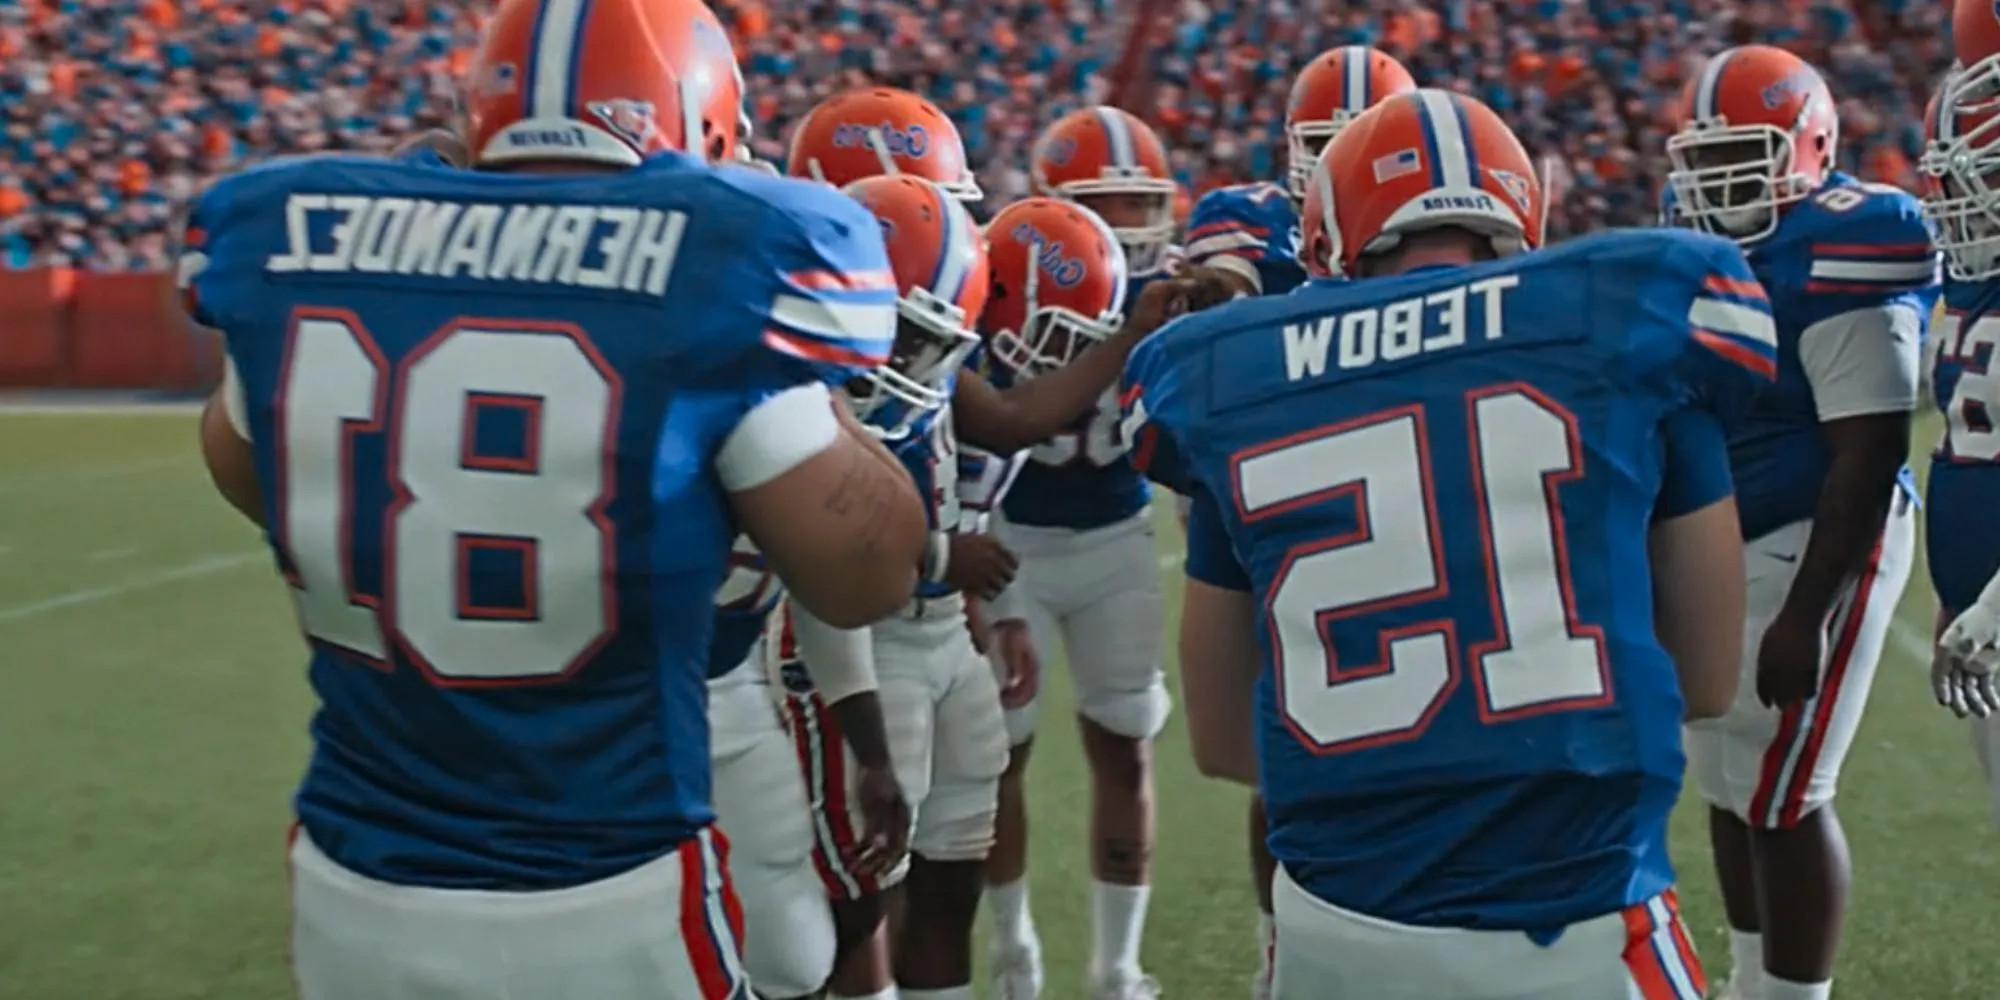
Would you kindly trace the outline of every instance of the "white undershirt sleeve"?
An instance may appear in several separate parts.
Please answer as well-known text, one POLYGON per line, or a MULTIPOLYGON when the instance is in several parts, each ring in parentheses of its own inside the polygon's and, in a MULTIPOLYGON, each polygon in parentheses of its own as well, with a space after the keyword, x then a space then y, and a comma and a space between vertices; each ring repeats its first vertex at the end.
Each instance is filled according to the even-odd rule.
POLYGON ((743 492, 768 483, 832 446, 840 432, 839 424, 831 409, 832 396, 824 384, 810 383, 789 388, 762 401, 743 416, 724 443, 716 458, 715 469, 725 488, 731 492, 743 492))
POLYGON ((1800 335, 1799 358, 1814 392, 1819 419, 1823 422, 1862 415, 1910 412, 1918 400, 1922 348, 1920 344, 1921 320, 1915 308, 1907 304, 1893 304, 1850 311, 1812 324, 1800 335))
POLYGON ((820 621, 799 603, 791 602, 789 606, 798 654, 821 697, 830 706, 850 696, 877 689, 877 682, 873 666, 872 632, 869 628, 839 629, 820 621))

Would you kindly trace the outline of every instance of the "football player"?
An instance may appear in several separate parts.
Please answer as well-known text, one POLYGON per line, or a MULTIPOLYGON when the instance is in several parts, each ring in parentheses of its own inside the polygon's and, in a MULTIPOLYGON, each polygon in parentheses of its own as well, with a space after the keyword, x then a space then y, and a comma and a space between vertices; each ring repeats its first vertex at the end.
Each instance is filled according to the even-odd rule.
POLYGON ((1420 89, 1364 112, 1325 150, 1318 200, 1304 220, 1305 253, 1360 281, 1311 284, 1288 296, 1239 301, 1174 324, 1137 348, 1126 371, 1133 422, 1150 422, 1157 447, 1176 451, 1194 489, 1180 649, 1191 743, 1204 773, 1262 787, 1277 859, 1275 996, 1283 1000, 1582 1000, 1701 997, 1703 982, 1676 909, 1665 838, 1682 771, 1680 720, 1724 712, 1733 694, 1742 617, 1741 550, 1720 422, 1768 379, 1776 363, 1773 324, 1739 250, 1724 240, 1669 230, 1601 235, 1540 254, 1540 192, 1524 149, 1490 108, 1460 94, 1420 89))
POLYGON ((1938 701, 1972 720, 1973 745, 1994 796, 1996 823, 2000 820, 2000 695, 1995 692, 1996 637, 2000 637, 2000 534, 1991 515, 1993 498, 2000 495, 2000 435, 1989 414, 2000 411, 2000 380, 1987 369, 2000 327, 2000 148, 2000 22, 1989 3, 1957 3, 1952 37, 1963 72, 1943 80, 1925 116, 1930 145, 1920 163, 1926 179, 1925 210, 1935 223, 1947 268, 1944 317, 1931 344, 1931 387, 1947 425, 1935 452, 1927 485, 1927 554, 1931 579, 1939 600, 1939 648, 1932 667, 1938 701))
POLYGON ((1894 611, 1911 568, 1914 545, 1913 480, 1905 466, 1924 333, 1937 292, 1937 258, 1916 199, 1895 187, 1863 183, 1834 169, 1839 128, 1833 99, 1817 70, 1783 49, 1752 45, 1719 53, 1687 84, 1681 99, 1682 126, 1667 141, 1669 219, 1740 242, 1770 298, 1780 331, 1779 377, 1729 439, 1747 550, 1750 629, 1737 704, 1725 718, 1691 727, 1687 746, 1695 785, 1709 805, 1711 842, 1732 934, 1732 989, 1739 1000, 1815 1000, 1827 996, 1850 874, 1844 836, 1832 805, 1840 766, 1852 743, 1894 611))
MULTIPOLYGON (((947 787, 957 777, 933 773, 930 740, 954 734, 929 731, 937 708, 928 695, 928 677, 899 674, 877 695, 870 630, 832 630, 804 608, 789 608, 762 656, 745 657, 782 593, 750 550, 720 597, 725 612, 717 621, 716 663, 743 663, 710 686, 710 715, 715 737, 717 821, 736 846, 731 862, 745 906, 745 963, 759 994, 775 998, 814 995, 833 973, 839 938, 822 879, 837 890, 837 898, 900 880, 910 815, 901 788, 947 787), (771 711, 774 679, 780 692, 814 693, 817 699, 778 695, 789 715, 787 728, 771 711), (833 803, 809 807, 807 786, 833 803), (830 841, 833 823, 849 824, 848 836, 830 841), (802 783, 802 745, 811 779, 802 783)), ((938 416, 949 399, 949 382, 979 339, 968 327, 986 300, 988 275, 983 236, 962 207, 940 188, 911 174, 868 178, 845 189, 880 222, 899 296, 897 339, 889 359, 844 389, 857 417, 885 441, 905 443, 938 416)))
MULTIPOLYGON (((1059 637, 1068 654, 1092 788, 1090 857, 1093 940, 1088 979, 1092 1000, 1149 997, 1156 988, 1139 965, 1153 837, 1151 744, 1169 711, 1158 641, 1163 625, 1157 557, 1146 481, 1131 461, 1115 390, 1108 386, 1096 404, 1057 435, 1033 447, 1002 504, 995 532, 1022 560, 1007 610, 1026 617, 995 622, 995 648, 1005 657, 1024 639, 1036 664, 1059 637)), ((1115 331, 1124 301, 1135 301, 1143 287, 1178 270, 1179 250, 1172 245, 1174 183, 1163 144, 1146 123, 1117 107, 1090 107, 1070 113, 1051 125, 1035 144, 1030 171, 1037 194, 1073 204, 1074 209, 1027 201, 1002 212, 989 228, 1015 295, 998 301, 984 326, 996 340, 988 374, 1003 385, 1060 368, 1069 356, 1115 331)), ((1038 685, 1009 707, 1008 726, 1014 749, 1001 788, 998 837, 986 871, 994 920, 993 993, 1002 1000, 1035 1000, 1043 977, 1039 947, 1028 905, 1024 776, 1039 715, 1038 685)))
MULTIPOLYGON (((1309 274, 1300 253, 1300 207, 1308 194, 1308 183, 1322 150, 1357 115, 1386 98, 1415 90, 1415 82, 1405 67, 1388 54, 1366 46, 1352 45, 1328 50, 1307 64, 1293 83, 1287 107, 1288 166, 1286 184, 1254 183, 1220 188, 1202 195, 1189 217, 1185 251, 1188 264, 1229 274, 1239 295, 1284 294, 1301 284, 1309 274)), ((1268 834, 1264 805, 1253 796, 1248 809, 1248 844, 1259 915, 1257 941, 1260 966, 1252 982, 1252 1000, 1267 1000, 1269 993, 1273 932, 1270 890, 1275 866, 1266 842, 1268 834)), ((1188 510, 1188 498, 1177 493, 1178 510, 1184 524, 1188 510)), ((1163 468, 1147 469, 1153 480, 1168 483, 1163 468)))
POLYGON ((503 0, 488 25, 465 92, 467 169, 340 156, 277 161, 216 183, 192 206, 180 272, 194 319, 226 335, 227 377, 203 414, 203 449, 221 493, 266 530, 311 647, 310 677, 320 700, 291 852, 294 968, 303 994, 321 1000, 501 996, 707 1000, 743 993, 737 906, 711 819, 704 693, 713 602, 739 526, 766 555, 797 600, 836 627, 864 626, 905 602, 927 544, 922 502, 904 471, 829 394, 888 356, 897 298, 875 220, 827 189, 730 167, 740 102, 729 40, 712 14, 694 0, 602 0, 591 5, 503 0))
POLYGON ((1285 125, 1288 159, 1286 183, 1261 182, 1223 187, 1205 193, 1194 206, 1187 223, 1186 258, 1190 265, 1215 268, 1232 275, 1241 294, 1285 294, 1307 278, 1298 256, 1301 234, 1299 211, 1320 152, 1356 116, 1379 101, 1416 89, 1409 71, 1389 54, 1366 46, 1348 45, 1325 51, 1302 68, 1290 91, 1285 125))

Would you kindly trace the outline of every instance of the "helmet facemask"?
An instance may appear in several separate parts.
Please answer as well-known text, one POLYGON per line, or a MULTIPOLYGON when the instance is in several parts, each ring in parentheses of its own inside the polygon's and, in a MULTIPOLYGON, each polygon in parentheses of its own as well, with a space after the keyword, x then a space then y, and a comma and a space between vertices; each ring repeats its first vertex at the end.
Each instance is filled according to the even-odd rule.
POLYGON ((1294 122, 1286 126, 1289 154, 1288 168, 1288 189, 1295 202, 1303 203, 1323 150, 1358 114, 1342 110, 1333 112, 1327 119, 1294 122))
POLYGON ((1937 245, 1944 255, 1948 272, 1956 281, 1978 281, 2000 277, 2000 104, 1993 95, 1977 88, 1968 89, 1962 77, 1940 98, 1936 131, 1918 164, 1927 181, 1922 203, 1925 216, 1937 229, 1937 245), (1972 121, 1960 127, 1966 117, 1972 121))
POLYGON ((1142 175, 1133 178, 1078 181, 1062 184, 1056 193, 1102 219, 1125 251, 1128 266, 1136 273, 1150 272, 1159 264, 1163 253, 1176 233, 1173 202, 1176 188, 1172 181, 1142 175))
POLYGON ((1690 126, 1668 139, 1666 146, 1671 166, 1667 181, 1674 195, 1674 211, 1679 220, 1700 230, 1742 242, 1758 240, 1776 231, 1782 209, 1809 196, 1823 179, 1798 173, 1794 136, 1769 124, 1729 126, 1719 120, 1690 126))
POLYGON ((913 288, 898 300, 899 325, 889 360, 850 382, 846 388, 855 416, 882 440, 901 440, 925 417, 942 409, 948 403, 953 376, 979 342, 962 310, 921 288, 913 288))

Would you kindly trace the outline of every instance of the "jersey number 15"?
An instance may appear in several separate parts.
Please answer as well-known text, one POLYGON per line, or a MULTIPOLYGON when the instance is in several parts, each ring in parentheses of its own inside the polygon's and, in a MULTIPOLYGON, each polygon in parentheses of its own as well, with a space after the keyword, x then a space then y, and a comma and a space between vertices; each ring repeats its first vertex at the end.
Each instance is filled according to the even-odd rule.
POLYGON ((287 556, 301 624, 309 638, 386 669, 393 641, 435 682, 448 685, 546 681, 560 678, 585 661, 615 627, 612 528, 602 512, 610 497, 618 383, 579 329, 566 325, 461 319, 439 330, 392 367, 359 319, 346 312, 303 310, 294 318, 276 403, 274 538, 287 556), (525 409, 524 453, 504 460, 474 455, 476 411, 484 405, 525 409), (385 509, 362 509, 357 501, 352 436, 384 434, 390 499, 385 509), (501 558, 489 565, 520 567, 507 607, 485 607, 473 596, 474 561, 483 549, 501 558), (384 595, 379 599, 356 591, 351 558, 358 539, 380 539, 384 595))
POLYGON ((1582 472, 1577 426, 1567 410, 1523 385, 1478 390, 1468 398, 1473 492, 1462 496, 1437 496, 1425 410, 1420 405, 1393 409, 1255 449, 1238 457, 1233 473, 1241 515, 1246 523, 1347 495, 1359 508, 1355 531, 1292 546, 1271 582, 1266 603, 1280 713, 1294 736, 1315 753, 1334 753, 1418 738, 1469 673, 1477 690, 1479 717, 1488 723, 1604 703, 1611 697, 1601 629, 1577 623, 1557 487, 1582 472), (1478 516, 1485 564, 1478 592, 1452 592, 1476 581, 1448 576, 1439 518, 1478 516), (1373 663, 1343 663, 1335 652, 1334 633, 1342 627, 1375 630, 1381 647, 1373 663), (1490 610, 1494 636, 1461 650, 1453 612, 1486 614, 1490 610), (1435 617, 1383 628, 1376 616, 1398 609, 1447 601, 1435 617))

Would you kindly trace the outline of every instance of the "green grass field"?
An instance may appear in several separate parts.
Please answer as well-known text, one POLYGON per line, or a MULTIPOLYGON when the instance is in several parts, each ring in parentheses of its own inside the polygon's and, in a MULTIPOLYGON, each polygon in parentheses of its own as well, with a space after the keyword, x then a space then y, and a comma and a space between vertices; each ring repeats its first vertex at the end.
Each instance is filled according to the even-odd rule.
MULTIPOLYGON (((0 414, 0 1000, 280 1000, 290 995, 283 854, 289 792, 302 764, 309 699, 289 605, 254 532, 211 494, 195 453, 193 414, 0 414)), ((1992 934, 2000 908, 2000 852, 1964 727, 1930 703, 1922 654, 1933 606, 1921 567, 1913 579, 1861 739, 1850 756, 1842 800, 1859 876, 1837 994, 1860 1000, 1947 1000, 2000 994, 2000 954, 1992 934)), ((1195 775, 1177 717, 1159 746, 1160 832, 1147 963, 1174 1000, 1237 1000, 1254 962, 1252 905, 1243 853, 1243 793, 1195 775)), ((1044 733, 1034 771, 1034 897, 1048 957, 1050 1000, 1078 998, 1089 933, 1083 836, 1087 788, 1073 730, 1054 724, 1044 733)), ((1722 973, 1727 949, 1696 813, 1686 809, 1676 830, 1687 911, 1714 974, 1722 973)), ((1044 688, 1062 702, 1068 685, 1053 679, 1044 688)))

